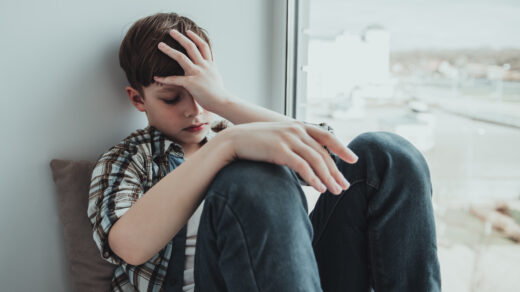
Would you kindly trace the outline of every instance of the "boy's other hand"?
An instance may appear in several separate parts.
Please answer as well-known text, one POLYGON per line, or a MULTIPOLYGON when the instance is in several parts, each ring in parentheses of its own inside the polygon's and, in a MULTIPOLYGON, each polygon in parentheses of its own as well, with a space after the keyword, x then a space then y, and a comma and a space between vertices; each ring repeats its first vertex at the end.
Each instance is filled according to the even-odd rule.
POLYGON ((287 122, 258 122, 236 125, 221 132, 232 142, 233 154, 233 159, 243 159, 264 161, 281 165, 286 165, 298 173, 302 179, 322 193, 328 188, 332 193, 337 195, 341 193, 341 189, 345 190, 350 186, 329 154, 322 146, 325 146, 343 160, 348 163, 356 163, 358 158, 354 152, 345 146, 331 133, 323 129, 310 125, 306 125, 300 121, 291 121, 287 122))
POLYGON ((218 105, 227 101, 229 97, 229 93, 225 88, 220 74, 218 70, 211 50, 208 44, 200 37, 189 29, 185 32, 190 38, 187 37, 173 28, 169 34, 186 49, 189 57, 179 51, 174 49, 162 42, 158 43, 158 49, 179 63, 185 72, 185 76, 170 76, 164 77, 154 76, 154 80, 160 84, 180 86, 186 89, 199 104, 204 108, 211 111, 218 105))

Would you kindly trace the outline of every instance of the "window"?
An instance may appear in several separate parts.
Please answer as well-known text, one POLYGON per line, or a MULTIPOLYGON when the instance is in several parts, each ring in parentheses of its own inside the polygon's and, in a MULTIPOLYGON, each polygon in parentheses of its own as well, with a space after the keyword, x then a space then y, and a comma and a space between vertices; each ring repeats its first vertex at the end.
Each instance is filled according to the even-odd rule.
MULTIPOLYGON (((298 119, 313 122, 325 121, 334 127, 336 135, 346 144, 361 132, 382 130, 397 133, 412 142, 424 155, 430 166, 434 193, 439 254, 444 291, 490 291, 485 289, 491 287, 499 291, 509 291, 516 281, 515 271, 520 270, 520 246, 504 234, 493 229, 489 216, 486 224, 478 215, 478 208, 486 207, 497 212, 492 206, 500 202, 507 202, 512 206, 520 201, 520 35, 517 31, 520 26, 520 2, 501 0, 456 1, 440 0, 348 1, 309 0, 305 1, 289 1, 289 30, 294 29, 294 54, 289 50, 293 86, 289 94, 288 110, 298 119)), ((520 225, 520 211, 513 211, 512 220, 516 217, 516 226, 520 225)))

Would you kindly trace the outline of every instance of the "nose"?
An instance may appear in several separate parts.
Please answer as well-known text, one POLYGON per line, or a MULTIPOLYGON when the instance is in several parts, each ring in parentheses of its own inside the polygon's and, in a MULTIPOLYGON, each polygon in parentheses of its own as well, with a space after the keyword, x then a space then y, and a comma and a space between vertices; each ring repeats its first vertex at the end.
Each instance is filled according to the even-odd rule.
POLYGON ((204 110, 193 97, 189 97, 191 98, 191 102, 189 104, 188 108, 187 108, 185 113, 186 117, 189 117, 191 115, 197 116, 200 113, 204 110))

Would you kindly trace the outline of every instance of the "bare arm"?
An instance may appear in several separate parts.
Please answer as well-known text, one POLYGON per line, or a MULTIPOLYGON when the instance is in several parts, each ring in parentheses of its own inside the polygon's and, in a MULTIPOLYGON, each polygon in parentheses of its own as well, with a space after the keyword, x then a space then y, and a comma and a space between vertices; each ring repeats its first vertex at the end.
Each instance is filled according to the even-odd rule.
POLYGON ((140 198, 134 204, 114 225, 110 230, 108 238, 111 249, 120 257, 131 265, 139 265, 144 263, 165 246, 178 231, 183 227, 202 201, 203 193, 220 169, 232 161, 232 154, 229 140, 225 137, 225 132, 221 132, 205 144, 188 159, 159 181, 140 198), (201 169, 200 165, 205 165, 201 169))
POLYGON ((212 110, 213 112, 235 124, 239 124, 257 122, 287 122, 296 121, 293 118, 280 114, 276 112, 251 103, 242 100, 231 95, 228 95, 225 99, 215 104, 212 110))

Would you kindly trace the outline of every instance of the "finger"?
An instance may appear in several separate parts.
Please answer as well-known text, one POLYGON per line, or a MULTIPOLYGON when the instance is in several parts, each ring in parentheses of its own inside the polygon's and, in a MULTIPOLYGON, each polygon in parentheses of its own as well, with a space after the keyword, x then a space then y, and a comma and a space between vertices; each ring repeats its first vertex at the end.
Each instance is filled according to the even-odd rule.
POLYGON ((286 160, 285 164, 298 173, 303 180, 307 182, 311 186, 321 193, 325 192, 327 190, 326 186, 322 184, 320 180, 316 175, 307 162, 301 157, 296 154, 290 150, 283 154, 286 160))
POLYGON ((346 162, 353 164, 358 161, 358 157, 352 150, 345 146, 343 144, 336 136, 329 132, 325 130, 318 127, 309 125, 305 125, 308 134, 315 140, 320 144, 325 146, 332 152, 336 154, 340 158, 346 162))
POLYGON ((160 86, 180 86, 185 88, 186 76, 171 76, 163 77, 155 76, 153 77, 156 83, 160 86))
POLYGON ((321 155, 328 169, 329 173, 335 180, 335 182, 341 186, 343 190, 347 190, 350 185, 344 176, 339 170, 333 159, 332 159, 330 155, 318 142, 313 139, 308 135, 304 136, 301 140, 321 155))
POLYGON ((170 30, 170 35, 183 46, 186 50, 188 54, 191 59, 196 64, 201 64, 202 60, 202 56, 194 42, 190 39, 180 32, 174 29, 170 30))
POLYGON ((292 144, 292 150, 297 154, 307 161, 316 174, 320 179, 322 183, 326 185, 330 192, 336 194, 340 194, 342 190, 340 186, 337 184, 332 176, 330 176, 328 169, 321 155, 312 148, 306 144, 299 140, 292 144))
POLYGON ((195 65, 192 62, 186 55, 179 51, 172 48, 166 44, 162 42, 161 41, 158 45, 159 50, 160 50, 171 58, 178 62, 185 72, 185 75, 188 75, 193 69, 195 65))
POLYGON ((202 56, 205 60, 212 61, 213 57, 210 49, 209 46, 204 39, 203 39, 198 35, 192 31, 191 30, 187 30, 186 32, 197 46, 202 56))

